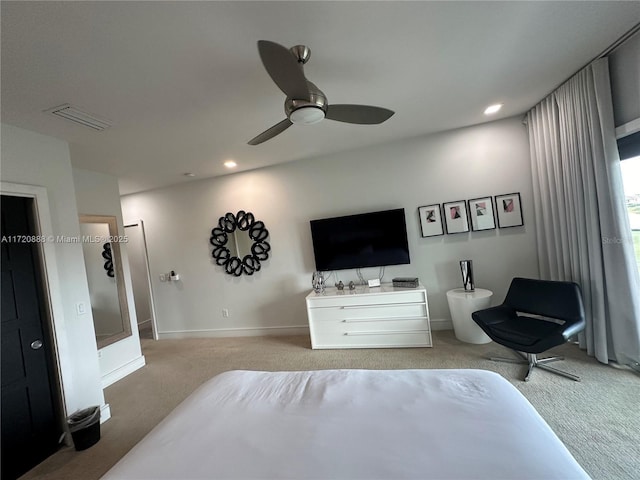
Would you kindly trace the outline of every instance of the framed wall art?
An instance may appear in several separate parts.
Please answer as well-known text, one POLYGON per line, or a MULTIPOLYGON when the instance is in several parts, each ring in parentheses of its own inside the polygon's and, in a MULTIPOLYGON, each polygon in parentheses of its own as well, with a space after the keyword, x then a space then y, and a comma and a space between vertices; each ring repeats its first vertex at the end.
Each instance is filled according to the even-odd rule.
POLYGON ((506 228, 519 226, 523 226, 523 219, 521 201, 519 193, 511 193, 509 194, 499 195, 495 196, 495 201, 499 228, 506 228))
POLYGON ((488 197, 484 197, 468 200, 468 207, 471 226, 471 231, 478 231, 494 229, 496 228, 492 196, 488 197))
POLYGON ((427 237, 440 235, 444 234, 441 212, 439 204, 418 207, 418 211, 420 220, 421 230, 422 237, 427 237))
POLYGON ((465 200, 450 202, 443 204, 443 213, 446 227, 446 231, 448 234, 468 232, 469 230, 468 216, 465 200))

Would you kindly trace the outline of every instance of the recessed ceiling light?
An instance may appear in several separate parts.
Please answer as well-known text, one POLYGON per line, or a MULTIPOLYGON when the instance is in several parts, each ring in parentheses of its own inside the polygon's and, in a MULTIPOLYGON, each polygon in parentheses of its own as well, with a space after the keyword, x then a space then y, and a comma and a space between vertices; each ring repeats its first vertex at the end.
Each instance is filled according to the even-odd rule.
POLYGON ((234 168, 237 166, 236 162, 232 160, 229 160, 224 162, 224 166, 228 168, 234 168))
POLYGON ((495 104, 486 108, 484 112, 485 115, 489 115, 497 113, 501 108, 504 105, 502 104, 495 104))
POLYGON ((182 174, 186 177, 195 177, 195 174, 190 172, 187 172, 182 174))

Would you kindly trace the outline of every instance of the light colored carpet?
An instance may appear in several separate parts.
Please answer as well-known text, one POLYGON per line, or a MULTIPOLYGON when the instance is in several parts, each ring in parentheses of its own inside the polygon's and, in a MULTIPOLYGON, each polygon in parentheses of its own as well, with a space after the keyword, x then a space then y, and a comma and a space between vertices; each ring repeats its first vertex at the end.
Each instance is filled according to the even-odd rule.
POLYGON ((350 368, 383 369, 427 368, 480 368, 498 372, 515 385, 529 400, 567 446, 577 460, 594 479, 629 480, 640 478, 640 376, 632 372, 600 364, 573 345, 560 346, 548 353, 565 355, 566 360, 555 364, 558 368, 580 375, 583 381, 577 382, 537 369, 528 383, 521 381, 526 366, 489 361, 487 355, 509 356, 514 354, 509 350, 496 344, 472 345, 459 342, 451 331, 436 331, 434 335, 434 348, 339 350, 311 350, 309 338, 300 336, 223 338, 154 341, 141 340, 148 365, 104 390, 113 417, 102 426, 102 438, 96 445, 82 452, 64 448, 27 474, 22 479, 98 479, 176 406, 202 383, 220 372, 237 369, 278 371, 350 368))

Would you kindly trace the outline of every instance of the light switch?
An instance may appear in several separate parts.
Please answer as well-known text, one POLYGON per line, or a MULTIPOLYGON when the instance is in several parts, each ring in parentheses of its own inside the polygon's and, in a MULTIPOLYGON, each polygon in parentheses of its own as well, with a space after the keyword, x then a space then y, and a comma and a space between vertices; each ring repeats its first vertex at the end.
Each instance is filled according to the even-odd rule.
POLYGON ((87 313, 86 310, 86 306, 84 302, 78 302, 77 304, 76 302, 76 307, 77 315, 83 315, 87 313))

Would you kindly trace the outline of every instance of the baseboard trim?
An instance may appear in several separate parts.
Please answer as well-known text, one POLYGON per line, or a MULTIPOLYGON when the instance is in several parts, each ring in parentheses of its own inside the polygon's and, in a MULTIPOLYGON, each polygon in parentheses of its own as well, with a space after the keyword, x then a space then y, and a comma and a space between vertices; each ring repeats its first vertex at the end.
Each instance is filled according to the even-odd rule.
MULTIPOLYGON (((206 338, 217 337, 265 336, 272 335, 280 335, 284 336, 295 335, 309 335, 309 329, 308 325, 301 325, 288 327, 284 326, 268 327, 256 327, 196 330, 179 330, 158 332, 158 339, 206 338)), ((451 320, 447 319, 432 319, 430 322, 432 331, 443 330, 452 330, 453 326, 451 320)))
POLYGON ((142 367, 146 364, 144 355, 141 356, 106 374, 102 376, 101 380, 103 389, 111 385, 121 379, 132 373, 142 367))
POLYGON ((450 319, 430 319, 431 331, 446 330, 451 330, 453 329, 453 325, 450 319))
POLYGON ((158 332, 158 336, 159 340, 166 339, 199 338, 222 337, 260 336, 279 335, 285 336, 298 335, 309 335, 309 325, 301 325, 299 326, 255 327, 219 329, 195 330, 182 330, 158 332))

